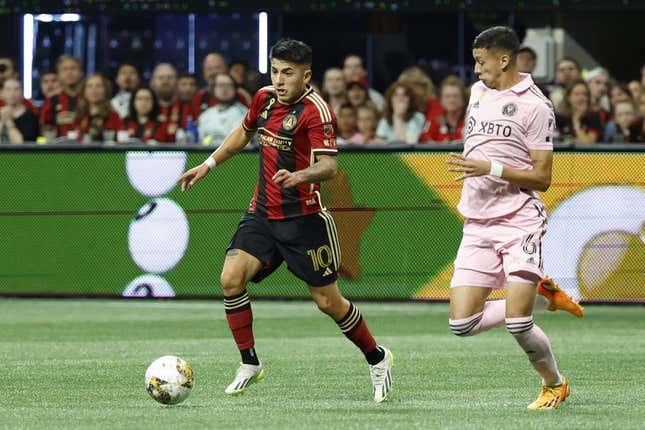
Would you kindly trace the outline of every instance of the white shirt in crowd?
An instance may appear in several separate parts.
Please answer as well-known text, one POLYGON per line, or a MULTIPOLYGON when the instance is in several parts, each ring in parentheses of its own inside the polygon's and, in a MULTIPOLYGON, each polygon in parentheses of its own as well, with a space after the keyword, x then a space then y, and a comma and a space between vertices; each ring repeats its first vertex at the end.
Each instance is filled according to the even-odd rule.
POLYGON ((219 145, 230 132, 241 123, 248 110, 243 104, 236 102, 227 107, 222 105, 217 105, 207 109, 199 116, 198 123, 198 130, 201 142, 210 145, 219 145))
POLYGON ((128 115, 130 101, 132 93, 124 91, 120 91, 111 99, 111 104, 113 108, 117 113, 122 120, 128 115))

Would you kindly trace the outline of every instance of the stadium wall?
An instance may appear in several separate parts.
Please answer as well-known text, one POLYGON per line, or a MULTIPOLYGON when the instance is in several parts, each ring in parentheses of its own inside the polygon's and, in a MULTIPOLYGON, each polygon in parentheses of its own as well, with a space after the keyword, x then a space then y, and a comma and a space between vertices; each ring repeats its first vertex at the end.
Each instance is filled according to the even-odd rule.
MULTIPOLYGON (((23 296, 98 296, 219 297, 218 279, 226 247, 250 199, 257 177, 257 152, 245 152, 218 168, 203 182, 183 195, 174 184, 185 168, 203 161, 205 150, 141 150, 74 148, 47 150, 35 146, 28 150, 0 150, 0 164, 4 181, 0 194, 0 294, 23 296)), ((341 280, 343 292, 354 299, 447 300, 452 263, 461 238, 462 219, 455 209, 462 188, 446 170, 447 151, 392 151, 341 152, 339 175, 323 187, 323 200, 336 219, 342 249, 341 280)), ((553 184, 542 196, 551 214, 543 249, 545 269, 572 295, 586 301, 645 302, 645 157, 643 152, 577 152, 569 149, 555 154, 553 184)), ((261 284, 250 288, 253 295, 276 298, 306 298, 308 290, 283 267, 261 284)))

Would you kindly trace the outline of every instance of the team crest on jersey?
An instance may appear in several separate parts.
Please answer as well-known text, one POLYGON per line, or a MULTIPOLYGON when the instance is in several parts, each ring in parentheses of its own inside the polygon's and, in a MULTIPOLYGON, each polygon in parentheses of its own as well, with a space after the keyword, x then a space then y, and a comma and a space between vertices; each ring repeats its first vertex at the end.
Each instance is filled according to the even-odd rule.
POLYGON ((323 127, 323 133, 325 137, 332 137, 334 133, 333 126, 332 124, 325 124, 323 127))
POLYGON ((502 110, 502 114, 505 116, 514 116, 517 112, 518 108, 516 104, 514 103, 509 103, 505 105, 504 105, 502 110))
POLYGON ((282 123, 282 128, 288 131, 289 131, 295 128, 297 124, 298 119, 297 118, 294 114, 290 113, 284 119, 282 123))

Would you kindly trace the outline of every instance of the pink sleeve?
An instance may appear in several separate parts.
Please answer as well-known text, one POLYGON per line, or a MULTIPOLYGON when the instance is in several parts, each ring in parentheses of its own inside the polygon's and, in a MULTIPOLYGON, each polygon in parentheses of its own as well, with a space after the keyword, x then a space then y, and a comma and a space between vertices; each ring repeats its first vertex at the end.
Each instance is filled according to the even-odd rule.
POLYGON ((545 103, 537 104, 529 118, 527 129, 527 145, 529 150, 553 150, 553 135, 555 127, 555 117, 552 109, 545 103))

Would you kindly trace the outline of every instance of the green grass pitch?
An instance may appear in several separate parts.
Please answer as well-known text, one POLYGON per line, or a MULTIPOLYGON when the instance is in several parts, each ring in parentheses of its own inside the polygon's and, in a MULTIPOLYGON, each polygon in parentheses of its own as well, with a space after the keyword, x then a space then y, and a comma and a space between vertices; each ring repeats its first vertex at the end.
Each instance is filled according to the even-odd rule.
POLYGON ((519 347, 503 328, 464 340, 451 335, 447 325, 447 305, 418 303, 360 304, 360 308, 377 340, 391 348, 395 355, 393 396, 386 404, 373 404, 368 369, 359 351, 341 335, 336 325, 308 302, 254 302, 256 348, 266 366, 267 378, 240 397, 228 398, 222 391, 235 372, 239 358, 224 318, 223 306, 217 302, 94 300, 0 300, 0 354, 2 373, 0 428, 36 428, 59 429, 90 428, 136 429, 149 428, 275 429, 534 429, 633 429, 645 426, 645 335, 645 308, 588 306, 586 317, 580 321, 565 313, 538 314, 536 320, 550 337, 562 372, 570 378, 573 394, 557 411, 531 412, 524 408, 538 393, 540 383, 519 347), (143 376, 149 362, 164 354, 180 355, 191 363, 196 375, 196 388, 184 404, 169 407, 154 402, 145 391, 143 376))

